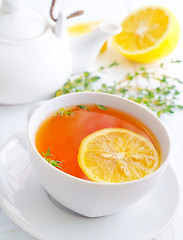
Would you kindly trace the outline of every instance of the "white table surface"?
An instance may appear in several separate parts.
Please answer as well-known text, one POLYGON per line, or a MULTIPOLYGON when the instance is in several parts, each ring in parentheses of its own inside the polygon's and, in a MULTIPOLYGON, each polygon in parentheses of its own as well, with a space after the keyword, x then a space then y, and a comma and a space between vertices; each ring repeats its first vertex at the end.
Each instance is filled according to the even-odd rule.
MULTIPOLYGON (((183 16, 182 11, 183 3, 179 0, 99 0, 94 0, 90 1, 84 0, 65 0, 64 6, 68 14, 76 10, 81 9, 85 10, 85 14, 81 17, 70 20, 70 23, 80 21, 102 19, 111 19, 119 23, 130 11, 142 6, 152 4, 163 5, 170 9, 175 14, 179 21, 182 30, 183 32, 183 16)), ((27 123, 27 114, 33 103, 17 105, 16 106, 0 105, 0 147, 9 138, 14 134, 20 131, 25 131, 27 123)), ((183 129, 182 125, 183 121, 183 109, 171 116, 164 116, 162 119, 170 134, 172 147, 171 154, 171 165, 174 169, 179 180, 181 189, 183 189, 183 160, 182 162, 183 154, 183 142, 182 138, 183 134, 183 129)), ((0 209, 0 240, 32 240, 35 239, 22 230, 8 218, 4 212, 0 209)), ((183 222, 183 200, 181 199, 178 213, 173 221, 160 235, 155 238, 157 240, 183 240, 183 230, 182 226, 183 222)), ((110 63, 116 60, 120 63, 121 68, 120 72, 134 71, 137 65, 127 60, 118 53, 111 47, 107 52, 99 56, 96 64, 101 64, 110 63)), ((49 8, 51 0, 24 0, 29 5, 43 12, 48 15, 49 8)), ((183 42, 182 37, 177 48, 168 58, 164 59, 166 61, 170 59, 183 59, 183 42)), ((177 64, 171 67, 170 72, 176 76, 183 80, 183 63, 177 64)), ((57 9, 62 6, 62 1, 58 0, 57 9)), ((111 80, 114 80, 117 75, 115 72, 111 80)))

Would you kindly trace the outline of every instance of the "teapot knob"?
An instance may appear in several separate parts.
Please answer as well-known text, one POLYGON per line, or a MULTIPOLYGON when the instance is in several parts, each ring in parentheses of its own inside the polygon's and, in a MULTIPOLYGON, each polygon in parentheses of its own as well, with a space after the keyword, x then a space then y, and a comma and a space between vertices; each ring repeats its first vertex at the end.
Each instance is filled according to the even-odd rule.
POLYGON ((65 27, 66 23, 66 16, 64 12, 60 12, 57 19, 56 23, 54 27, 54 31, 56 35, 57 36, 61 38, 63 38, 65 36, 66 32, 66 25, 65 27))
POLYGON ((22 0, 2 0, 2 10, 8 13, 13 13, 19 10, 22 3, 22 0))

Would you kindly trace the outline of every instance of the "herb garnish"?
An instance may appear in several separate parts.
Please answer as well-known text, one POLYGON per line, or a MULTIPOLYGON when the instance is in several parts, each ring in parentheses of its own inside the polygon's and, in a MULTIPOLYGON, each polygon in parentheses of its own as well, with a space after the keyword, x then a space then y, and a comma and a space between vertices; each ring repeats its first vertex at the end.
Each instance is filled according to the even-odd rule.
POLYGON ((49 163, 55 167, 62 169, 60 165, 58 165, 62 162, 54 160, 53 160, 50 158, 48 158, 53 156, 53 154, 50 154, 50 148, 48 148, 46 153, 43 153, 44 157, 45 160, 49 163))
POLYGON ((83 105, 77 105, 77 107, 80 107, 78 108, 83 109, 89 111, 89 108, 87 106, 83 105))
POLYGON ((93 89, 93 84, 99 80, 100 78, 101 80, 101 76, 95 74, 101 72, 101 73, 106 69, 111 68, 119 64, 117 62, 113 62, 113 63, 106 67, 102 66, 100 68, 93 72, 84 72, 72 78, 67 80, 65 84, 57 91, 54 97, 55 97, 69 93, 79 92, 90 91, 95 91, 94 87, 93 89))
MULTIPOLYGON (((179 109, 183 109, 183 105, 178 103, 178 98, 180 94, 179 88, 182 83, 179 79, 165 74, 165 63, 160 64, 156 71, 148 70, 144 67, 140 67, 137 71, 133 73, 129 73, 125 74, 121 80, 111 84, 101 83, 96 89, 95 83, 99 81, 102 77, 101 74, 105 69, 113 67, 119 64, 115 62, 106 67, 101 67, 97 70, 93 72, 85 72, 68 80, 56 93, 55 96, 57 96, 73 92, 82 92, 84 91, 101 92, 117 95, 127 98, 140 104, 144 105, 151 110, 155 112, 158 117, 165 113, 174 113, 174 110, 179 109)), ((181 62, 180 60, 172 60, 169 64, 173 64, 181 62)))
POLYGON ((69 116, 75 114, 71 112, 73 111, 71 109, 67 110, 64 108, 62 108, 60 109, 56 112, 56 115, 60 114, 58 115, 63 116, 64 116, 65 113, 65 116, 69 116))
POLYGON ((96 104, 97 107, 102 110, 108 110, 105 106, 101 105, 98 105, 96 104))

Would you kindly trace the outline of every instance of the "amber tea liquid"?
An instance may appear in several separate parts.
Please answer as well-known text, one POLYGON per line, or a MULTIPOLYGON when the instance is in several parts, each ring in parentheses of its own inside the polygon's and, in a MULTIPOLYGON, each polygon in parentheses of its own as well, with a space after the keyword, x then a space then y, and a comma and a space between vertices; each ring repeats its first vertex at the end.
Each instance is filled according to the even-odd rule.
POLYGON ((123 112, 107 106, 107 110, 103 110, 95 105, 87 105, 88 110, 77 107, 78 106, 69 108, 71 115, 61 114, 54 114, 44 121, 39 128, 37 132, 35 141, 38 152, 44 157, 49 147, 51 156, 49 158, 54 160, 60 162, 60 169, 65 172, 73 176, 84 179, 88 179, 79 167, 77 159, 78 151, 81 142, 83 138, 92 133, 98 130, 105 128, 123 128, 128 129, 142 135, 150 140, 158 151, 159 152, 158 142, 153 135, 150 130, 139 121, 133 117, 123 112))

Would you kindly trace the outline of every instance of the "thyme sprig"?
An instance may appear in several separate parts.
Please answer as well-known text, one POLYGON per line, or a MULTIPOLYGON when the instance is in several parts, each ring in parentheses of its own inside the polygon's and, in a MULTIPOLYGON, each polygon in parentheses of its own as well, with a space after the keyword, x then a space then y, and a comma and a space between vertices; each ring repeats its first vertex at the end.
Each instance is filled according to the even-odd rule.
POLYGON ((67 110, 64 108, 59 109, 56 113, 56 115, 65 116, 63 115, 68 116, 75 114, 73 112, 72 114, 72 109, 67 110))
POLYGON ((84 72, 67 80, 65 84, 56 92, 54 97, 55 97, 69 93, 80 92, 91 91, 95 91, 95 88, 94 90, 93 85, 101 79, 101 75, 100 77, 99 73, 103 73, 105 69, 108 69, 118 65, 118 63, 116 62, 114 62, 107 66, 101 66, 100 68, 93 72, 84 72))
POLYGON ((46 153, 43 153, 44 159, 49 163, 55 167, 62 169, 60 165, 58 165, 62 163, 59 161, 53 160, 50 158, 48 158, 53 156, 54 155, 50 153, 50 148, 48 148, 46 153))
MULTIPOLYGON (((183 105, 178 103, 179 98, 180 94, 179 87, 183 84, 181 80, 172 76, 165 74, 165 70, 168 65, 162 62, 156 70, 148 70, 144 67, 141 67, 136 71, 132 73, 130 72, 124 75, 122 79, 111 84, 102 83, 96 88, 95 83, 102 79, 101 73, 106 69, 111 68, 119 64, 115 62, 106 67, 101 67, 97 70, 93 72, 85 72, 80 74, 80 75, 68 80, 56 93, 55 96, 57 96, 73 92, 84 92, 82 91, 102 92, 121 96, 129 99, 140 104, 144 105, 151 110, 155 112, 158 117, 165 113, 173 114, 176 109, 183 109, 183 105)), ((182 62, 179 60, 173 60, 167 64, 172 64, 182 62)))

